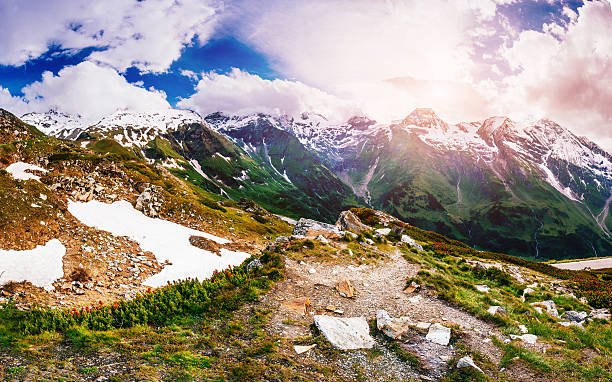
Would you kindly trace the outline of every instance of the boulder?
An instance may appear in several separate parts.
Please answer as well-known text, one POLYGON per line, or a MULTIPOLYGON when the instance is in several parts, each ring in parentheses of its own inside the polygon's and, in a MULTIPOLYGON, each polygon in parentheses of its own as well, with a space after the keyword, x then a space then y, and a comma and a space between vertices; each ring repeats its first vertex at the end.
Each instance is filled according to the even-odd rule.
POLYGON ((338 291, 341 296, 346 298, 350 298, 354 297, 355 293, 354 287, 352 285, 349 280, 341 280, 336 286, 337 291, 338 291))
POLYGON ((146 188, 142 192, 136 200, 135 209, 140 211, 147 216, 152 217, 157 217, 160 206, 161 208, 161 203, 160 199, 156 196, 156 186, 151 185, 146 188))
POLYGON ((323 235, 319 235, 317 238, 317 240, 321 242, 321 243, 325 245, 328 244, 329 244, 329 240, 326 239, 323 235))
POLYGON ((423 251, 423 247, 419 244, 414 241, 410 236, 406 235, 402 235, 401 238, 401 242, 409 244, 412 247, 420 251, 423 251))
POLYGON ((328 341, 336 348, 344 350, 348 350, 368 348, 372 348, 376 343, 369 333, 369 325, 364 317, 341 318, 323 315, 316 315, 314 318, 315 325, 328 341))
POLYGON ((479 292, 488 293, 490 289, 489 286, 485 285, 475 285, 475 287, 479 292))
POLYGON ((521 333, 523 334, 527 334, 528 332, 528 330, 526 326, 524 325, 519 325, 518 327, 521 333))
POLYGON ((339 216, 338 221, 337 219, 336 225, 340 230, 347 231, 351 231, 357 233, 359 233, 364 231, 368 231, 372 228, 362 223, 360 219, 356 215, 350 211, 343 211, 339 216))
POLYGON ((447 346, 450 340, 451 334, 451 329, 444 326, 438 323, 433 323, 429 328, 428 334, 426 335, 426 339, 432 342, 445 346, 447 346))
POLYGON ((481 369, 476 365, 471 357, 467 356, 466 356, 459 359, 456 366, 458 368, 463 368, 470 367, 483 373, 482 369, 481 369))
POLYGON ((322 235, 325 237, 339 237, 340 232, 336 226, 325 223, 319 222, 311 219, 301 218, 296 224, 293 230, 292 234, 297 236, 312 237, 316 237, 322 235))
POLYGON ((581 311, 582 312, 574 311, 566 311, 561 317, 571 322, 582 322, 587 319, 588 314, 587 312, 581 311))
POLYGON ((377 328, 383 332, 384 334, 393 339, 397 339, 407 332, 412 324, 411 320, 407 317, 394 318, 389 315, 385 310, 377 310, 376 316, 377 328))
POLYGON ((488 308, 487 312, 492 315, 495 316, 503 316, 507 315, 507 313, 506 309, 500 306, 492 306, 488 308))

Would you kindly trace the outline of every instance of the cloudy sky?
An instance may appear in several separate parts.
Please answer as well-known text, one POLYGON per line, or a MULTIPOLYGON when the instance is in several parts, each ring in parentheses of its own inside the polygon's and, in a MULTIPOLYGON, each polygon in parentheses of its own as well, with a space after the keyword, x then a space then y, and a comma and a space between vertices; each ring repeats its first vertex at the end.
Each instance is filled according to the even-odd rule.
POLYGON ((215 0, 0 0, 0 106, 16 114, 53 109, 80 114, 93 121, 120 108, 147 110, 174 107, 192 109, 202 114, 221 110, 232 113, 264 112, 293 114, 313 110, 339 122, 354 114, 364 114, 384 122, 403 117, 416 107, 432 107, 448 122, 479 120, 492 115, 507 115, 516 119, 548 117, 612 150, 612 5, 607 1, 534 0, 215 0))

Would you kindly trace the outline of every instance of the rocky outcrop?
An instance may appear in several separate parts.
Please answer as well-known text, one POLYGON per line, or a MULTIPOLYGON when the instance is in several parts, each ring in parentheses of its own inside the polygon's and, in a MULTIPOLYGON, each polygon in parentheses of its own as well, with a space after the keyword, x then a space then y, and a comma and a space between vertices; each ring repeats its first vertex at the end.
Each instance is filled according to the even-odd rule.
POLYGON ((338 237, 340 234, 340 232, 336 226, 329 224, 316 221, 311 219, 301 218, 297 223, 294 228, 292 233, 297 236, 314 237, 321 235, 325 237, 338 237))
POLYGON ((372 348, 375 344, 374 339, 370 336, 368 323, 364 317, 341 318, 323 315, 318 315, 314 317, 314 322, 316 326, 330 343, 336 348, 344 350, 350 350, 368 348, 372 348))
POLYGON ((340 230, 347 231, 351 231, 357 233, 359 233, 364 231, 368 231, 372 228, 362 223, 360 219, 356 215, 350 211, 343 211, 339 216, 338 221, 337 219, 336 225, 340 230))
POLYGON ((157 195, 158 187, 153 185, 148 185, 142 192, 137 199, 136 203, 134 207, 138 210, 144 214, 150 217, 157 217, 159 213, 159 210, 162 204, 161 199, 157 195))
POLYGON ((401 237, 401 241, 408 244, 414 248, 420 251, 423 251, 423 247, 419 244, 414 241, 410 236, 403 234, 401 237))

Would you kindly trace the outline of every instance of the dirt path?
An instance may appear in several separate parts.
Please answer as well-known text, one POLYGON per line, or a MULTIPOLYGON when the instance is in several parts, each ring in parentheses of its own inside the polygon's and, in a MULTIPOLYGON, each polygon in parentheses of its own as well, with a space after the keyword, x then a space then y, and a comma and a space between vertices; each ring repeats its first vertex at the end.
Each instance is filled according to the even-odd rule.
MULTIPOLYGON (((312 335, 313 316, 317 314, 334 315, 340 317, 353 317, 362 316, 369 320, 375 319, 377 310, 384 309, 393 317, 408 316, 415 322, 437 322, 447 326, 457 326, 463 330, 462 341, 488 357, 497 365, 502 355, 489 338, 491 334, 501 335, 493 326, 424 292, 408 294, 404 290, 407 279, 416 275, 420 266, 407 262, 397 250, 379 265, 361 265, 296 262, 290 259, 286 260, 287 279, 276 285, 265 297, 263 302, 273 310, 267 329, 272 335, 277 335, 290 341, 302 339, 312 335), (306 296, 310 301, 310 311, 306 316, 281 306, 283 301, 306 296), (335 289, 336 284, 343 279, 350 280, 357 293, 356 297, 351 299, 341 297, 335 289), (337 307, 344 314, 336 314, 325 310, 330 305, 337 307)), ((454 345, 442 346, 425 340, 425 332, 415 332, 409 340, 401 342, 402 347, 418 355, 426 368, 422 370, 413 370, 384 346, 384 339, 378 338, 376 348, 380 354, 376 362, 368 361, 367 351, 342 352, 340 359, 335 361, 335 369, 345 370, 347 376, 354 375, 355 370, 370 370, 367 380, 405 380, 410 378, 439 378, 445 372, 447 360, 454 356, 455 349, 454 345)), ((302 355, 291 354, 303 363, 309 359, 321 362, 322 355, 315 350, 302 355)))

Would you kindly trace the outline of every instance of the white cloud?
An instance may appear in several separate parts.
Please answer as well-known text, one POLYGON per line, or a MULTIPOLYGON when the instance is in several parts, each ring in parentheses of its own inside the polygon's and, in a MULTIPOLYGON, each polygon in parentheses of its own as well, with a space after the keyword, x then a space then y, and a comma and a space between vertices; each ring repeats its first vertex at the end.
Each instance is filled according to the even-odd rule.
POLYGON ((496 98, 499 108, 514 115, 527 114, 548 117, 580 133, 609 142, 612 138, 612 70, 612 35, 609 30, 612 25, 612 11, 608 2, 598 1, 587 1, 578 11, 578 15, 570 17, 570 22, 565 26, 547 26, 543 32, 523 31, 512 45, 501 52, 516 73, 505 79, 506 91, 496 98))
POLYGON ((8 89, 6 89, 0 86, 0 107, 18 116, 20 116, 25 113, 29 110, 27 105, 21 97, 12 96, 8 89))
POLYGON ((472 87, 474 73, 478 68, 473 60, 478 40, 495 32, 485 21, 490 20, 499 1, 487 0, 424 1, 408 0, 371 1, 367 0, 314 0, 306 2, 271 0, 262 5, 244 1, 234 12, 241 38, 267 56, 276 70, 288 77, 364 106, 373 117, 380 120, 403 117, 426 100, 431 107, 439 110, 446 109, 450 119, 459 119, 472 114, 460 112, 468 97, 477 96, 476 100, 467 100, 470 106, 481 100, 472 87), (389 81, 398 78, 408 78, 412 80, 389 85, 389 81), (414 91, 418 89, 429 89, 420 100, 414 91), (456 94, 456 99, 447 94, 456 94))
POLYGON ((170 107, 163 92, 152 89, 147 90, 129 83, 112 68, 102 67, 87 61, 74 66, 65 67, 56 75, 50 72, 43 73, 42 80, 26 86, 23 90, 25 99, 28 103, 27 110, 44 112, 52 108, 56 108, 69 113, 80 114, 92 122, 119 109, 128 109, 138 111, 165 109, 170 107))
POLYGON ((315 88, 310 87, 300 82, 276 79, 272 80, 266 80, 234 68, 228 75, 212 73, 203 74, 202 78, 196 87, 196 93, 190 97, 179 102, 178 107, 192 109, 203 115, 218 111, 234 114, 245 114, 261 112, 279 115, 285 114, 295 116, 305 111, 315 111, 337 121, 343 121, 358 110, 349 103, 315 88))
POLYGON ((180 56, 182 48, 196 36, 200 44, 205 43, 212 33, 217 21, 216 15, 222 4, 217 0, 152 0, 139 2, 131 0, 106 0, 101 2, 86 0, 3 0, 0 4, 0 23, 4 32, 0 35, 0 64, 18 66, 45 53, 50 45, 60 46, 65 49, 82 49, 86 47, 96 47, 104 50, 91 53, 90 59, 97 62, 107 64, 121 71, 133 65, 144 71, 163 72, 180 56))

